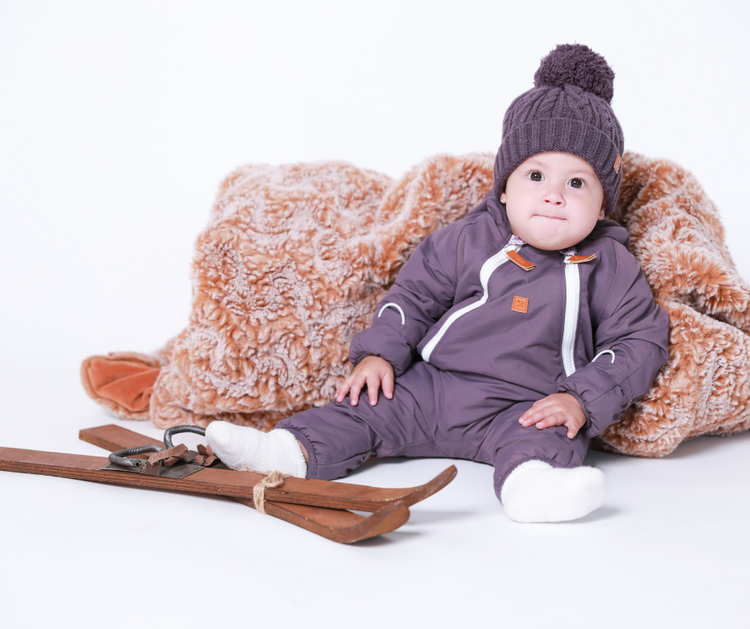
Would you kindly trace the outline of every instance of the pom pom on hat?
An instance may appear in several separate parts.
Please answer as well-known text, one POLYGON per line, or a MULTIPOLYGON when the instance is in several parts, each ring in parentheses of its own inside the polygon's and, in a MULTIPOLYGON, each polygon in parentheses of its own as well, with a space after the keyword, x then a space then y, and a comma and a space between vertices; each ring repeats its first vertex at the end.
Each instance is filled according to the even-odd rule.
POLYGON ((548 86, 561 88, 566 84, 575 85, 602 98, 610 104, 613 96, 613 89, 614 73, 603 57, 586 46, 579 44, 564 44, 558 46, 542 59, 540 66, 534 76, 534 87, 548 86))

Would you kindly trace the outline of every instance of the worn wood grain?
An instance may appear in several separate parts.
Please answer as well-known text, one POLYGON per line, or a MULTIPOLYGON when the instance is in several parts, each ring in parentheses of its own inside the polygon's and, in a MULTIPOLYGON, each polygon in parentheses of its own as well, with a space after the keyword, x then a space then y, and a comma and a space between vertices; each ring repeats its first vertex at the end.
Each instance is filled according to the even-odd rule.
MULTIPOLYGON (((408 520, 409 506, 431 495, 449 483, 457 472, 452 465, 425 485, 410 488, 388 489, 335 482, 289 478, 282 487, 266 489, 266 509, 269 514, 337 542, 350 543, 392 531, 408 520), (365 517, 345 509, 373 512, 373 516, 365 517)), ((174 479, 99 469, 108 464, 107 458, 6 448, 0 448, 0 470, 55 476, 124 486, 149 488, 229 497, 248 506, 253 506, 252 492, 254 485, 263 478, 262 474, 207 468, 183 479, 174 479)), ((115 425, 81 430, 80 436, 83 440, 111 451, 160 442, 115 425)))
MULTIPOLYGON (((289 478, 282 487, 266 489, 266 499, 270 501, 364 511, 375 511, 386 503, 398 501, 410 506, 428 497, 446 486, 456 476, 456 467, 452 465, 426 484, 410 488, 382 488, 345 483, 310 479, 289 478)), ((203 492, 196 489, 190 491, 248 498, 252 498, 252 487, 262 479, 265 475, 252 472, 240 472, 229 470, 208 468, 177 482, 189 481, 197 487, 205 487, 203 492)), ((132 444, 118 447, 131 447, 148 443, 159 443, 141 436, 136 433, 120 438, 117 426, 106 426, 101 428, 81 430, 81 438, 102 447, 114 446, 116 442, 132 444)))
MULTIPOLYGON (((268 514, 333 541, 341 543, 354 543, 393 531, 408 521, 409 515, 408 507, 398 503, 387 505, 367 517, 346 510, 291 504, 281 504, 266 500, 265 507, 268 514)), ((81 430, 79 436, 82 440, 107 450, 112 451, 144 445, 160 445, 159 441, 116 425, 106 425, 81 430)), ((255 508, 253 499, 234 498, 234 500, 250 507, 255 508)))

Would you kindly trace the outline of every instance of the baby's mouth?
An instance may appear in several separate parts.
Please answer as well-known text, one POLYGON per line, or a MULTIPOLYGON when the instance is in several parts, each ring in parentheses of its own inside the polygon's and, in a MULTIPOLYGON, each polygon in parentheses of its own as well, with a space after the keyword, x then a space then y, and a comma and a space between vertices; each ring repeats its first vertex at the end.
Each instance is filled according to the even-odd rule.
POLYGON ((565 220, 565 219, 561 217, 548 215, 544 214, 537 214, 536 216, 552 220, 565 220))

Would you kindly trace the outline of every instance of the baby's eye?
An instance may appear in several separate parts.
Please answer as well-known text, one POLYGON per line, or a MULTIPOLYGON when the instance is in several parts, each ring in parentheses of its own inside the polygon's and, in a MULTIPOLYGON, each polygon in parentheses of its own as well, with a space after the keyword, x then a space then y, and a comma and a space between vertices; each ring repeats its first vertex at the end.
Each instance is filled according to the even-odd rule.
POLYGON ((578 178, 574 178, 570 180, 569 185, 574 188, 582 188, 585 186, 585 182, 582 179, 578 178))
POLYGON ((531 171, 528 176, 531 180, 536 182, 540 182, 543 180, 543 176, 541 172, 539 171, 531 171))

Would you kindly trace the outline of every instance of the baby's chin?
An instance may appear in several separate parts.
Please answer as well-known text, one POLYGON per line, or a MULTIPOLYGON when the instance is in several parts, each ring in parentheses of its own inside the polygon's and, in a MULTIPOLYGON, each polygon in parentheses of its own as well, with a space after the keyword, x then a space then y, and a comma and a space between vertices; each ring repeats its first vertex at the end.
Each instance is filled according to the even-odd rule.
POLYGON ((563 228, 564 222, 553 219, 544 219, 538 222, 532 234, 528 234, 520 237, 528 244, 540 250, 554 251, 563 249, 567 249, 576 245, 578 241, 570 237, 563 228))
POLYGON ((563 241, 533 241, 525 240, 526 243, 540 250, 549 251, 556 251, 568 249, 575 246, 578 243, 567 240, 563 241))

